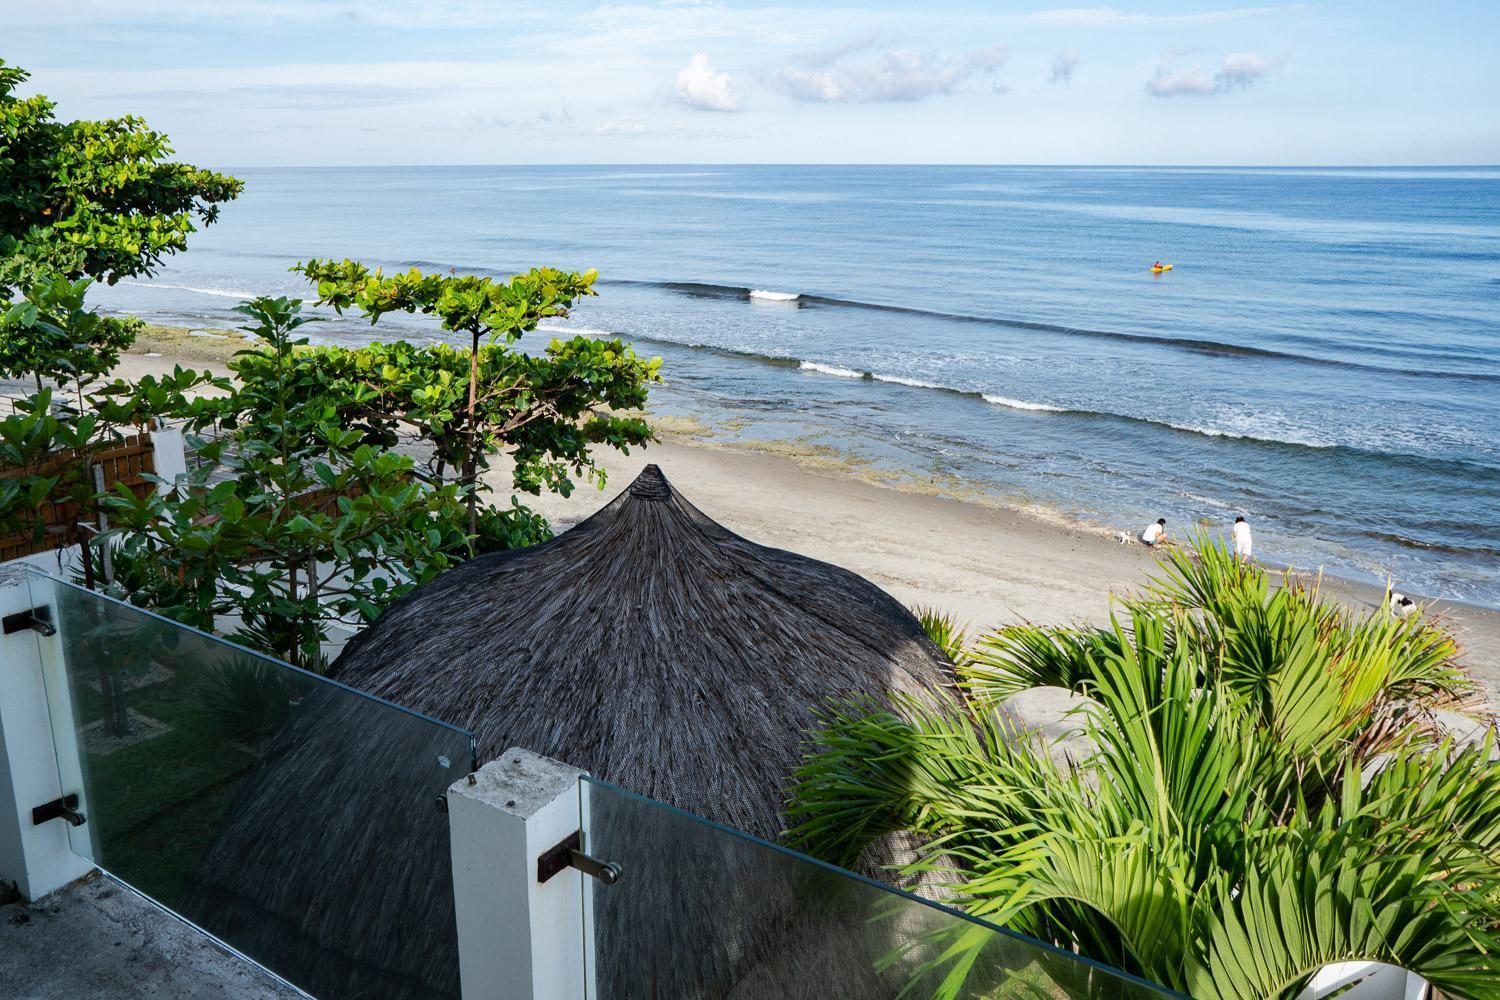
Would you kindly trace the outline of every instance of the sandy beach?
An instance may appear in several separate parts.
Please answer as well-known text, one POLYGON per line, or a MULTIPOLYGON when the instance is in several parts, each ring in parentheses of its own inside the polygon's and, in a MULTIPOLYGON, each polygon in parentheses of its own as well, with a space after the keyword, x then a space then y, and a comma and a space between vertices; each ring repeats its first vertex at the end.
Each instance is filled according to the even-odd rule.
MULTIPOLYGON (((676 487, 700 509, 750 540, 792 550, 840 565, 866 576, 907 605, 937 608, 977 627, 1021 621, 1048 623, 1107 621, 1111 597, 1145 585, 1156 566, 1153 552, 1138 543, 1123 545, 1106 532, 1084 526, 1070 527, 1047 516, 881 487, 801 465, 787 457, 667 440, 631 454, 600 453, 610 478, 604 492, 581 486, 569 499, 549 495, 530 502, 561 530, 602 507, 649 461, 658 464, 676 487)), ((1433 606, 1451 620, 1463 643, 1466 662, 1493 698, 1500 689, 1500 612, 1441 600, 1433 606)), ((1323 589, 1354 609, 1375 609, 1384 602, 1381 588, 1325 576, 1323 589)))
MULTIPOLYGON (((550 495, 525 500, 563 531, 610 501, 648 463, 656 463, 687 498, 710 516, 755 542, 788 549, 842 566, 871 579, 906 605, 937 608, 977 628, 1012 622, 1059 623, 1108 621, 1112 595, 1127 593, 1146 584, 1156 565, 1152 551, 1139 543, 1122 544, 1109 532, 1041 510, 1020 509, 920 493, 862 480, 856 470, 818 456, 790 457, 717 441, 667 420, 659 422, 661 441, 627 456, 604 448, 596 452, 609 477, 603 492, 581 483, 570 498, 550 495)), ((1431 601, 1431 606, 1449 619, 1463 645, 1465 661, 1494 702, 1500 690, 1500 611, 1447 601, 1431 601)), ((191 341, 192 351, 165 353, 173 341, 156 337, 123 358, 116 374, 129 379, 170 370, 175 365, 192 368, 212 367, 238 345, 212 340, 191 341)), ((1325 575, 1323 589, 1352 608, 1367 610, 1382 606, 1382 588, 1325 575)), ((503 468, 490 473, 497 490, 509 486, 503 468)), ((1317 575, 1319 566, 1295 567, 1306 579, 1317 575)), ((1273 565, 1276 553, 1259 552, 1273 565)))

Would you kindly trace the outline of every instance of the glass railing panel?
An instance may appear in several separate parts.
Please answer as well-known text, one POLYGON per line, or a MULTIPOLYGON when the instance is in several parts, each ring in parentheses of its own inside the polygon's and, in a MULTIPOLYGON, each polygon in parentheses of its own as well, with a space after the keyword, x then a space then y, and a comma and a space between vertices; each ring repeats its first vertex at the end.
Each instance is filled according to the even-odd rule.
POLYGON ((612 886, 585 879, 593 942, 589 977, 597 1000, 915 1000, 979 998, 1139 1000, 1177 995, 1070 954, 593 779, 581 782, 586 854, 620 866, 622 876, 612 886))
POLYGON ((84 824, 69 829, 74 849, 101 868, 321 1000, 373 997, 434 1000, 459 996, 447 821, 434 804, 449 784, 473 768, 470 734, 154 615, 39 574, 32 581, 33 601, 51 608, 58 634, 41 640, 53 730, 64 791, 80 792, 84 824))

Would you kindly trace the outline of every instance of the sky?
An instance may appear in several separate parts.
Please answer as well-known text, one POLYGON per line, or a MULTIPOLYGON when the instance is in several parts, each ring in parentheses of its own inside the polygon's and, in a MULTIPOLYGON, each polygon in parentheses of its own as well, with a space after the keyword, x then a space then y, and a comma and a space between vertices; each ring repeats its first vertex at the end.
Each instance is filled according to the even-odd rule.
POLYGON ((1500 3, 1496 0, 1235 5, 1175 2, 1074 6, 995 2, 752 3, 687 0, 613 4, 518 0, 0 0, 0 57, 33 72, 25 92, 48 94, 66 119, 138 114, 169 134, 182 157, 211 166, 610 163, 1376 164, 1500 164, 1500 3))

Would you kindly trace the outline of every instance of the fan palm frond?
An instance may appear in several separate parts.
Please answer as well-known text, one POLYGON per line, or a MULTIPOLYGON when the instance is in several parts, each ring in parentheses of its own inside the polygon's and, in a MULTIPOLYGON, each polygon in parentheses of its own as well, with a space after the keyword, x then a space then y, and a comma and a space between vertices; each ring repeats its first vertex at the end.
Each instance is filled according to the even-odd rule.
POLYGON ((1475 689, 1457 661, 1458 647, 1440 621, 1353 614, 1295 584, 1273 588, 1262 570, 1238 562, 1219 545, 1169 552, 1147 594, 1120 602, 1108 628, 1009 626, 983 635, 960 670, 960 694, 877 703, 859 700, 827 706, 790 794, 793 842, 832 861, 848 865, 876 838, 897 830, 915 831, 924 847, 907 872, 943 873, 953 897, 973 913, 1208 1000, 1291 997, 1322 964, 1350 961, 1382 962, 1413 970, 1454 998, 1492 996, 1500 965, 1500 767, 1493 739, 1464 749, 1441 737, 1430 722, 1434 709, 1467 703, 1475 689), (1034 687, 1059 687, 1088 697, 1076 711, 1090 750, 1060 763, 1038 730, 1023 730, 1001 706, 1034 687))

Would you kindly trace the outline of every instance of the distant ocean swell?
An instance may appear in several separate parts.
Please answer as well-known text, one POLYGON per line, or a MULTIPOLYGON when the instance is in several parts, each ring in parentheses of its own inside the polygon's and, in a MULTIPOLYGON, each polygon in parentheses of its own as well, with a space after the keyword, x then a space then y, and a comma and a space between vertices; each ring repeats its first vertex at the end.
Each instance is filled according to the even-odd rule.
POLYGON ((660 288, 695 297, 749 300, 771 300, 805 306, 839 307, 927 317, 955 322, 990 325, 1077 337, 1146 344, 1227 357, 1263 358, 1421 378, 1453 379, 1500 383, 1500 374, 1473 373, 1427 368, 1403 368, 1205 340, 1075 327, 1022 320, 925 309, 818 295, 787 292, 769 292, 742 286, 693 282, 616 279, 603 283, 660 288))
MULTIPOLYGON (((1160 346, 1214 356, 1260 358, 1422 379, 1447 379, 1486 383, 1500 383, 1500 374, 1455 371, 1428 367, 1399 367, 1208 340, 1085 328, 1000 317, 951 312, 806 293, 759 289, 748 286, 695 281, 612 278, 600 280, 599 284, 661 289, 692 297, 776 303, 799 307, 832 307, 928 317, 961 323, 990 325, 1076 337, 1160 346)), ((505 271, 417 259, 403 261, 397 266, 428 271, 454 271, 465 274, 491 274, 505 271)))
MULTIPOLYGON (((694 281, 614 278, 600 280, 600 285, 617 285, 661 289, 692 297, 783 303, 800 307, 831 307, 920 316, 962 323, 990 325, 1069 336, 1159 346, 1215 356, 1270 359, 1422 379, 1447 379, 1500 384, 1500 374, 1455 371, 1425 367, 1399 367, 1208 340, 1076 327, 1000 317, 960 313, 790 291, 772 291, 748 286, 694 281)), ((450 270, 468 274, 486 274, 498 271, 426 260, 407 260, 400 265, 429 271, 450 270)))
MULTIPOLYGON (((1274 446, 1339 451, 1387 462, 1431 462, 1429 458, 1339 444, 1281 438, 1235 430, 1170 422, 1117 412, 1080 409, 1011 397, 995 392, 957 387, 897 374, 861 371, 830 363, 695 342, 569 326, 543 324, 543 332, 595 336, 622 336, 642 341, 711 352, 780 367, 796 368, 814 374, 874 381, 971 397, 1009 409, 1084 418, 1127 421, 1212 438, 1232 439, 1274 446)), ((753 296, 781 304, 816 304, 924 315, 950 320, 992 324, 1073 335, 1137 341, 1233 355, 1237 354, 1375 370, 1388 374, 1500 381, 1500 376, 1426 370, 1405 370, 1210 342, 1082 329, 923 310, 787 292, 773 292, 738 286, 685 282, 625 281, 618 284, 665 288, 691 295, 750 300, 753 296)), ((152 282, 149 287, 186 292, 219 298, 245 299, 255 297, 253 292, 152 282)), ((1481 464, 1456 460, 1446 463, 1487 479, 1500 476, 1500 470, 1481 464)), ((443 265, 432 261, 407 261, 408 265, 436 269, 443 265)))

